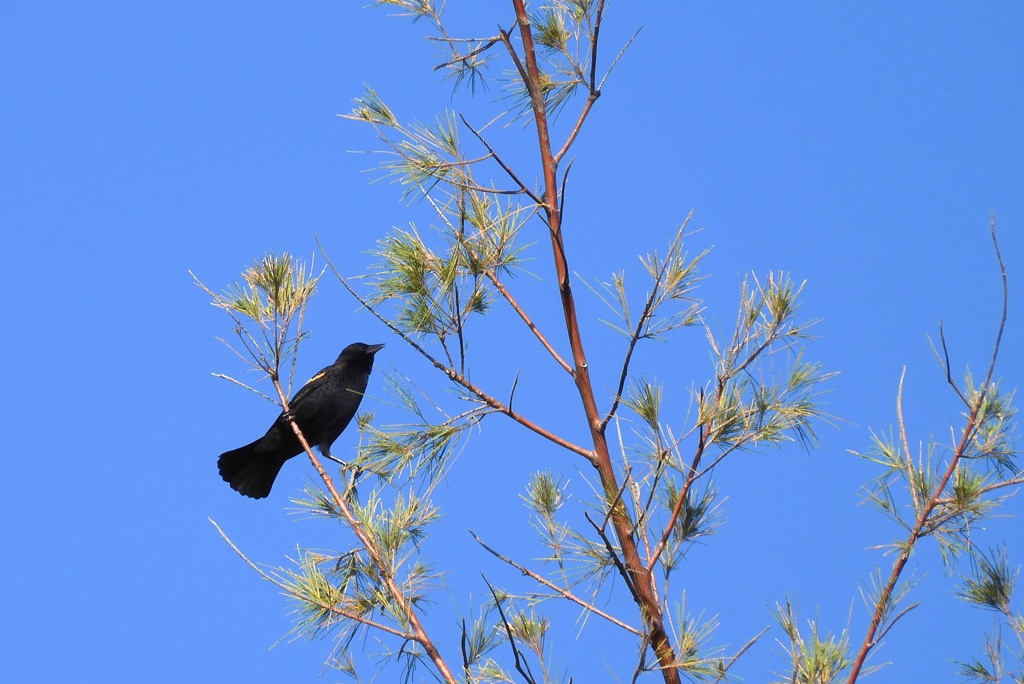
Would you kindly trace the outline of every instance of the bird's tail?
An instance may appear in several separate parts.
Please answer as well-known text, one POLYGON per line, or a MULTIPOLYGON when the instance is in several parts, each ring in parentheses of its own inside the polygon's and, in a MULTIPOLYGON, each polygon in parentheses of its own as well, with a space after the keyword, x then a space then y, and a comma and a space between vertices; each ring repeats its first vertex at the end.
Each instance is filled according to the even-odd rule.
POLYGON ((267 497, 280 470, 286 460, 273 453, 258 453, 256 448, 260 441, 260 440, 234 450, 223 453, 218 460, 218 468, 221 476, 231 487, 242 495, 256 499, 267 497))

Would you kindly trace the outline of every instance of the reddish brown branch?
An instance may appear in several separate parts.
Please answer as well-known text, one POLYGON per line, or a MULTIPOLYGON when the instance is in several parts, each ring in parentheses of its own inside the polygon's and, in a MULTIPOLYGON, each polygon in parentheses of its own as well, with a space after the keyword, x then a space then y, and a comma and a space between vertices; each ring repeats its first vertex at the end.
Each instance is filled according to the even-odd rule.
POLYGON ((346 499, 338 492, 331 477, 313 451, 302 432, 289 413, 288 403, 279 381, 276 377, 273 383, 281 400, 282 408, 293 431, 331 496, 334 503, 365 550, 382 578, 390 598, 394 602, 411 629, 410 638, 422 647, 444 681, 449 684, 457 684, 457 680, 453 675, 431 639, 423 627, 412 605, 396 582, 389 565, 384 559, 371 536, 365 530, 346 499))
MULTIPOLYGON (((946 470, 935 487, 928 501, 920 511, 899 556, 894 563, 887 583, 876 601, 875 611, 848 678, 848 684, 856 682, 870 652, 881 637, 876 637, 901 575, 917 542, 935 529, 935 521, 931 519, 932 514, 943 500, 942 496, 960 461, 965 455, 974 436, 984 419, 982 410, 987 400, 1007 318, 1008 288, 1005 267, 996 237, 994 215, 991 220, 991 234, 1002 279, 1003 288, 1002 297, 1003 303, 1002 312, 984 385, 975 397, 959 442, 954 451, 946 470)), ((946 360, 947 377, 956 389, 952 382, 947 353, 946 360)), ((902 429, 902 414, 900 418, 902 429)))
POLYGON ((577 120, 575 125, 558 153, 554 155, 554 162, 559 163, 571 147, 581 130, 583 125, 593 106, 600 95, 600 91, 592 90, 589 95, 577 120))
MULTIPOLYGON (((680 680, 675 652, 665 627, 662 609, 651 574, 642 561, 638 550, 634 525, 621 501, 614 504, 619 488, 601 415, 596 403, 573 296, 561 228, 562 219, 557 178, 558 160, 553 154, 544 95, 541 86, 542 80, 530 23, 524 0, 513 0, 523 48, 524 66, 510 49, 530 98, 538 142, 544 189, 543 209, 550 236, 556 276, 567 334, 573 359, 574 376, 594 445, 592 463, 598 472, 606 499, 611 507, 610 518, 618 540, 623 564, 634 588, 635 598, 666 684, 678 684, 680 680)), ((506 47, 512 47, 506 36, 506 47)))
POLYGON ((917 542, 929 534, 934 522, 931 518, 932 513, 939 504, 942 495, 969 445, 971 437, 980 423, 980 410, 985 398, 984 389, 976 400, 963 431, 961 439, 952 456, 946 470, 933 491, 929 500, 919 512, 914 525, 902 547, 900 554, 894 563, 887 583, 878 597, 872 619, 848 678, 848 684, 855 684, 870 651, 877 644, 876 635, 890 606, 895 589, 917 542))

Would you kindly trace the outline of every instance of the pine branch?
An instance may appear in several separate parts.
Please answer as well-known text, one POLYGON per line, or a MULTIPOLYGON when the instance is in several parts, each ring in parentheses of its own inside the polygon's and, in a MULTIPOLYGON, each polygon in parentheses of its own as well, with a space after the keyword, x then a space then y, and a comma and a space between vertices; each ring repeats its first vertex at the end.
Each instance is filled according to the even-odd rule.
POLYGON ((527 576, 566 599, 580 606, 588 612, 598 616, 635 635, 641 636, 643 632, 597 608, 594 604, 579 597, 567 589, 559 586, 537 573, 496 551, 480 539, 474 532, 470 532, 474 539, 487 551, 500 560, 520 571, 523 575, 527 576))

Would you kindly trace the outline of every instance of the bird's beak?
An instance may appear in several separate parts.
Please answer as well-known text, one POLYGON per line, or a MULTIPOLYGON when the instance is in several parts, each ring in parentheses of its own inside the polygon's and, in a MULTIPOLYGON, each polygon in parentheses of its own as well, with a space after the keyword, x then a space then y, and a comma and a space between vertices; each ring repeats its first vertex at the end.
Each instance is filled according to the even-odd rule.
POLYGON ((374 345, 367 346, 367 352, 372 355, 377 352, 385 346, 385 344, 378 344, 374 345))

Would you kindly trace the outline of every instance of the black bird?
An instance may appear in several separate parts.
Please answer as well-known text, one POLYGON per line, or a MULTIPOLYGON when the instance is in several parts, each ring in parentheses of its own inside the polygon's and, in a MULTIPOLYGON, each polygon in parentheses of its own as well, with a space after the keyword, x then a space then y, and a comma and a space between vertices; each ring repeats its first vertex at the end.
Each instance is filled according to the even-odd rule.
MULTIPOLYGON (((322 454, 330 457, 330 447, 348 425, 358 409, 367 385, 375 353, 385 346, 355 343, 346 347, 335 362, 312 377, 295 395, 289 403, 289 411, 310 446, 318 446, 322 454)), ((283 411, 263 437, 243 447, 223 453, 218 460, 218 467, 221 477, 241 494, 256 499, 267 497, 282 466, 289 459, 304 452, 301 445, 283 411)))

